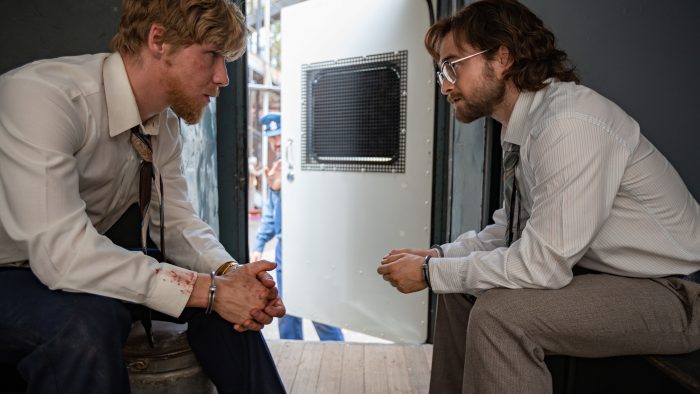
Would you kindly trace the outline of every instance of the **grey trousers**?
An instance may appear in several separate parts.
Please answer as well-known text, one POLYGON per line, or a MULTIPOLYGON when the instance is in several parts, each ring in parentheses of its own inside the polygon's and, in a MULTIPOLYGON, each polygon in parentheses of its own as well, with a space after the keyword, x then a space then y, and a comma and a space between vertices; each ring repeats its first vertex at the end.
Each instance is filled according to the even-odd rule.
POLYGON ((494 289, 484 292, 473 305, 464 294, 441 294, 438 298, 437 322, 435 332, 430 392, 435 394, 454 393, 552 393, 551 377, 544 361, 545 355, 555 354, 582 357, 605 357, 638 354, 677 354, 700 349, 700 284, 673 278, 651 279, 636 279, 603 274, 575 276, 569 286, 556 290, 512 289, 494 289))

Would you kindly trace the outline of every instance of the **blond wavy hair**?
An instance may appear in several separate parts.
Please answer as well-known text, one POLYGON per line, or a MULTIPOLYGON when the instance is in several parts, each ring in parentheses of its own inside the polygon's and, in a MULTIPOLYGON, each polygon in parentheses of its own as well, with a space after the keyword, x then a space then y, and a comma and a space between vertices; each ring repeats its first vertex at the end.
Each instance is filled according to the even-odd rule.
POLYGON ((238 6, 230 0, 122 0, 122 14, 118 31, 111 41, 112 49, 124 56, 138 57, 140 49, 147 41, 150 28, 154 23, 162 25, 165 29, 164 41, 172 46, 174 51, 186 46, 196 44, 217 46, 228 61, 234 60, 244 54, 248 32, 244 16, 238 6))

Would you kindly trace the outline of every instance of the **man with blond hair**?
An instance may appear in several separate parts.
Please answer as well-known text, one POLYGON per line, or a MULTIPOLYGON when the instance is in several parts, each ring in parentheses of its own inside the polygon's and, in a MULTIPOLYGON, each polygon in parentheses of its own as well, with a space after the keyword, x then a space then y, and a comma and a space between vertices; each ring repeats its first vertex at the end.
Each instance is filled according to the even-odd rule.
POLYGON ((66 57, 35 62, 0 76, 0 333, 0 362, 16 364, 31 392, 124 393, 130 390, 122 349, 135 315, 189 323, 188 339, 206 374, 211 378, 220 393, 273 393, 285 391, 259 329, 286 312, 271 276, 266 272, 275 268, 274 263, 263 261, 239 266, 218 241, 210 227, 197 217, 188 198, 182 170, 178 117, 191 124, 198 122, 206 105, 229 83, 225 63, 243 55, 247 31, 241 11, 229 0, 124 0, 120 27, 112 42, 115 53, 66 57), (104 235, 137 202, 141 220, 139 244, 144 250, 131 251, 117 245, 104 235), (147 251, 148 228, 161 253, 159 260, 148 255, 147 251))
POLYGON ((675 354, 700 349, 700 284, 696 283, 700 268, 700 207, 669 162, 640 132, 640 125, 615 104, 580 83, 564 51, 557 49, 555 37, 529 9, 515 0, 481 0, 434 24, 426 34, 425 45, 438 65, 437 79, 458 120, 467 123, 488 115, 502 124, 504 206, 494 213, 494 223, 479 232, 469 231, 452 242, 429 249, 394 249, 387 254, 377 272, 401 292, 408 293, 431 287, 438 297, 430 391, 436 393, 551 393, 552 381, 544 359, 548 353, 592 358, 636 354, 675 354))

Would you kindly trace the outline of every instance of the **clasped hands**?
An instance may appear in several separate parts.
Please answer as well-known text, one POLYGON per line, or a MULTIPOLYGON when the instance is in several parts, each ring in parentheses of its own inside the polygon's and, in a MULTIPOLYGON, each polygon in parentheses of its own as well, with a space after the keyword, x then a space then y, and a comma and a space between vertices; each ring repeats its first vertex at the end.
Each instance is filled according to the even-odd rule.
POLYGON ((383 257, 377 270, 378 274, 382 275, 383 279, 388 282, 399 291, 402 293, 410 293, 419 291, 426 288, 427 284, 423 275, 422 266, 425 260, 425 257, 429 255, 437 257, 439 253, 434 249, 419 249, 406 248, 402 249, 392 249, 387 255, 383 257))
MULTIPOLYGON (((240 332, 251 330, 260 330, 265 325, 270 323, 274 317, 283 317, 286 311, 274 281, 268 272, 276 268, 276 264, 265 260, 262 260, 239 266, 216 279, 217 289, 213 305, 213 309, 223 318, 228 321, 234 323, 234 329, 240 332)), ((417 292, 426 288, 427 284, 423 275, 422 266, 426 255, 437 256, 437 251, 433 249, 405 249, 392 249, 387 255, 383 257, 377 271, 389 283, 403 293, 417 292)))
POLYGON ((240 265, 221 276, 216 277, 216 293, 213 304, 213 310, 226 320, 234 324, 234 329, 240 332, 251 330, 259 330, 272 321, 273 317, 283 317, 286 311, 285 307, 280 297, 275 283, 268 271, 276 269, 276 264, 265 260, 261 260, 247 264, 240 265))

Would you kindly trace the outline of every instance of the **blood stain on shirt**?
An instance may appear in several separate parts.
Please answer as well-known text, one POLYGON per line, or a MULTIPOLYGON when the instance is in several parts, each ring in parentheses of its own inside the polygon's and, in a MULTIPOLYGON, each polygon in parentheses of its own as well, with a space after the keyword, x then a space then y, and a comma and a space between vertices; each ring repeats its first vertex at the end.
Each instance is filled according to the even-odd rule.
POLYGON ((184 289, 191 289, 194 285, 195 277, 194 273, 179 273, 176 271, 167 271, 167 275, 170 279, 171 283, 174 283, 184 289))

